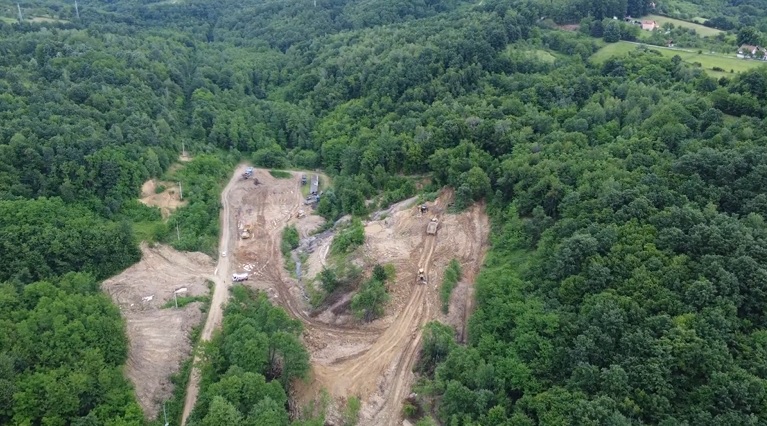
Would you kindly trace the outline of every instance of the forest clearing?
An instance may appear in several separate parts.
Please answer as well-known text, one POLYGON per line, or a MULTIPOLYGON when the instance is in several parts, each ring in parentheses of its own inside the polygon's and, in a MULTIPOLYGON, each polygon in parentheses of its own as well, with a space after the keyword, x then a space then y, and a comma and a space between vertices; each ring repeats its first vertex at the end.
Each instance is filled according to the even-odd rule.
POLYGON ((174 210, 187 204, 182 198, 182 189, 178 183, 170 182, 163 182, 152 179, 147 181, 142 185, 140 202, 148 206, 159 208, 163 219, 167 219, 174 210))
POLYGON ((700 36, 709 36, 713 37, 723 32, 718 29, 687 21, 676 19, 670 17, 652 14, 641 17, 641 20, 646 20, 655 21, 660 27, 667 23, 673 24, 676 27, 686 28, 695 30, 700 36))
MULTIPOLYGON (((251 179, 242 179, 237 172, 230 183, 231 191, 225 202, 231 213, 229 225, 222 228, 222 235, 239 235, 238 229, 252 223, 253 237, 245 239, 235 238, 231 245, 221 244, 231 253, 222 259, 231 259, 233 272, 247 272, 250 276, 247 285, 266 292, 274 303, 281 306, 305 325, 304 340, 311 353, 312 371, 309 383, 297 383, 296 402, 303 404, 317 397, 321 389, 327 389, 340 410, 347 397, 358 396, 362 402, 361 421, 365 424, 395 425, 400 421, 401 403, 409 393, 420 337, 420 328, 428 321, 441 318, 448 321, 439 310, 439 296, 435 285, 441 278, 443 269, 451 259, 457 258, 466 270, 463 288, 469 285, 478 271, 487 246, 488 222, 483 206, 474 206, 459 215, 446 214, 453 193, 445 191, 430 206, 430 214, 440 215, 440 228, 436 236, 427 236, 425 230, 431 216, 418 214, 416 207, 403 202, 389 217, 366 223, 367 238, 358 258, 368 267, 376 263, 392 263, 397 271, 396 282, 391 288, 392 299, 383 318, 368 324, 359 323, 349 315, 326 311, 313 316, 301 284, 284 269, 280 245, 281 233, 285 226, 295 224, 304 237, 323 222, 317 216, 295 217, 304 208, 299 172, 290 179, 275 179, 266 169, 255 169, 251 179), (415 273, 420 265, 424 268, 429 279, 426 285, 415 285, 415 273)), ((451 318, 460 331, 466 318, 467 299, 455 299, 451 318)), ((321 250, 317 250, 309 262, 315 261, 321 250)), ((455 294, 467 294, 465 288, 455 294)), ((183 412, 192 412, 188 405, 183 412)), ((330 418, 335 414, 331 407, 330 418)))
POLYGON ((172 389, 169 377, 179 371, 181 363, 190 356, 192 348, 190 333, 193 328, 199 325, 203 317, 202 302, 193 302, 177 309, 163 308, 174 301, 174 292, 178 291, 177 297, 207 296, 206 277, 212 273, 213 262, 210 257, 202 253, 179 252, 165 245, 151 247, 143 243, 141 261, 103 283, 102 287, 120 309, 121 315, 126 319, 129 350, 126 374, 133 384, 140 404, 148 418, 155 418, 161 409, 159 402, 171 397, 172 389))
POLYGON ((700 53, 696 50, 655 46, 632 42, 624 41, 607 44, 591 56, 591 60, 596 63, 603 63, 609 59, 615 57, 623 56, 638 49, 640 47, 660 53, 663 57, 670 57, 679 56, 685 63, 692 64, 698 63, 709 75, 717 77, 724 76, 731 76, 730 69, 735 73, 739 73, 765 66, 765 62, 754 60, 747 60, 738 58, 733 55, 729 56, 718 54, 704 52, 700 53), (714 66, 726 71, 714 71, 714 66))

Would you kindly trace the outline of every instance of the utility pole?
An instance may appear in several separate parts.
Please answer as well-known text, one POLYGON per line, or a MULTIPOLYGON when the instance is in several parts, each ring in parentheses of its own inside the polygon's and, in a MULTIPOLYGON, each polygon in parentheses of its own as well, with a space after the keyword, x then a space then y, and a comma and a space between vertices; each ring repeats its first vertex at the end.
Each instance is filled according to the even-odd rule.
POLYGON ((166 408, 165 407, 165 402, 163 402, 163 410, 165 421, 165 425, 163 426, 169 426, 169 424, 167 420, 166 408))
POLYGON ((186 154, 184 142, 182 142, 182 157, 186 157, 186 154))
MULTIPOLYGON (((177 299, 177 293, 178 292, 174 291, 174 298, 175 306, 176 310, 178 308, 177 299)), ((167 425, 167 421, 166 419, 166 423, 167 425)))
POLYGON ((180 234, 178 222, 176 224, 177 236, 177 240, 181 241, 180 240, 180 234))
POLYGON ((75 4, 76 14, 78 21, 80 18, 79 13, 79 9, 77 0, 75 0, 75 4))
POLYGON ((180 199, 183 200, 183 192, 181 183, 180 181, 178 182, 180 194, 180 199))
POLYGON ((19 3, 17 3, 18 14, 19 18, 19 19, 20 24, 23 20, 23 18, 19 3))

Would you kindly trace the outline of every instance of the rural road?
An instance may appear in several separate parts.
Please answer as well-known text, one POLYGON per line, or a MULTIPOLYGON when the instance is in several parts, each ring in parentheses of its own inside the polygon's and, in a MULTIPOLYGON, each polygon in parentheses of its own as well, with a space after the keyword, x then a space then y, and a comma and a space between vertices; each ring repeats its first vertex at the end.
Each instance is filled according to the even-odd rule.
MULTIPOLYGON (((221 235, 219 243, 219 252, 226 252, 228 256, 219 256, 215 274, 212 278, 215 284, 207 318, 200 337, 200 342, 209 341, 214 330, 222 323, 222 308, 229 296, 230 272, 230 238, 232 231, 230 221, 230 204, 228 198, 231 189, 238 180, 241 170, 245 166, 241 165, 236 168, 232 177, 221 194, 221 204, 223 208, 220 215, 221 227, 221 235)), ((191 374, 188 383, 182 416, 181 425, 185 425, 197 399, 199 388, 199 370, 197 366, 200 357, 195 356, 191 374)))

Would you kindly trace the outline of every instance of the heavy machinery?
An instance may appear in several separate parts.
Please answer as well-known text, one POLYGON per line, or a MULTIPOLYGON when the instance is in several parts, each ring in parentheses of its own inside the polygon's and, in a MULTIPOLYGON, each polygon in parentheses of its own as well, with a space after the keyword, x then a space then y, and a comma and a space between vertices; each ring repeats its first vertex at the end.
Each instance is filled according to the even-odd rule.
POLYGON ((306 185, 307 183, 307 178, 306 174, 302 174, 301 179, 301 185, 306 185))
POLYGON ((248 167, 244 173, 242 174, 242 178, 245 179, 249 179, 253 174, 253 169, 252 167, 248 167))
POLYGON ((315 174, 312 179, 310 191, 311 196, 312 195, 318 195, 319 187, 319 176, 315 174))
POLYGON ((304 210, 299 210, 296 216, 296 217, 300 219, 305 217, 305 213, 304 210))
POLYGON ((236 273, 232 275, 232 281, 235 282, 247 281, 249 276, 248 273, 236 273))
POLYGON ((429 235, 435 235, 437 231, 438 225, 438 219, 435 217, 430 220, 430 221, 427 226, 426 233, 429 235))
POLYGON ((238 227, 240 231, 240 238, 243 239, 249 239, 252 235, 252 225, 248 224, 244 225, 240 223, 238 223, 238 227))
POLYGON ((426 282, 425 273, 423 268, 419 268, 417 282, 420 283, 426 284, 426 282))

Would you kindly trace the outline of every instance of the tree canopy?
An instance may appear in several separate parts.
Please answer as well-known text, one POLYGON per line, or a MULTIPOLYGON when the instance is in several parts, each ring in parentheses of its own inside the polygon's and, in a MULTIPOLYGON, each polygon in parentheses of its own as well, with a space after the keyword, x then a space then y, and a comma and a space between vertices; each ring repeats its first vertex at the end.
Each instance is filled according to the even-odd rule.
MULTIPOLYGON (((141 424, 141 415, 120 369, 127 348, 117 310, 97 290, 97 282, 139 259, 135 231, 150 221, 154 237, 186 250, 214 250, 218 231, 219 189, 232 163, 244 159, 265 167, 323 168, 335 185, 323 195, 317 211, 330 220, 348 213, 360 217, 379 206, 446 185, 456 189, 456 210, 483 199, 493 219, 493 246, 476 284, 477 309, 470 322, 466 346, 449 341, 450 329, 429 325, 419 369, 425 406, 444 424, 757 424, 766 417, 765 221, 767 72, 763 67, 713 78, 701 67, 641 49, 597 64, 589 59, 603 42, 637 35, 611 18, 648 13, 649 1, 470 1, 450 0, 372 2, 321 0, 315 2, 103 1, 73 7, 42 0, 24 9, 50 18, 0 24, 0 278, 1 282, 0 424, 141 424), (183 183, 189 203, 166 221, 136 201, 143 181, 165 175, 183 183), (173 168, 183 143, 195 160, 173 168), (555 24, 582 22, 582 32, 563 32, 555 24)), ((306 372, 308 357, 299 341, 300 325, 258 295, 237 287, 221 331, 209 347, 200 403, 191 417, 195 424, 285 424, 288 383, 306 372)), ((703 17, 732 33, 711 41, 684 31, 697 44, 752 42, 766 34, 764 0, 731 3, 704 1, 659 3, 657 12, 703 17)), ((369 281, 354 303, 360 318, 374 318, 387 294, 381 279, 369 281)), ((321 279, 329 293, 343 284, 330 270, 321 279)), ((360 241, 350 230, 347 248, 360 241)))

